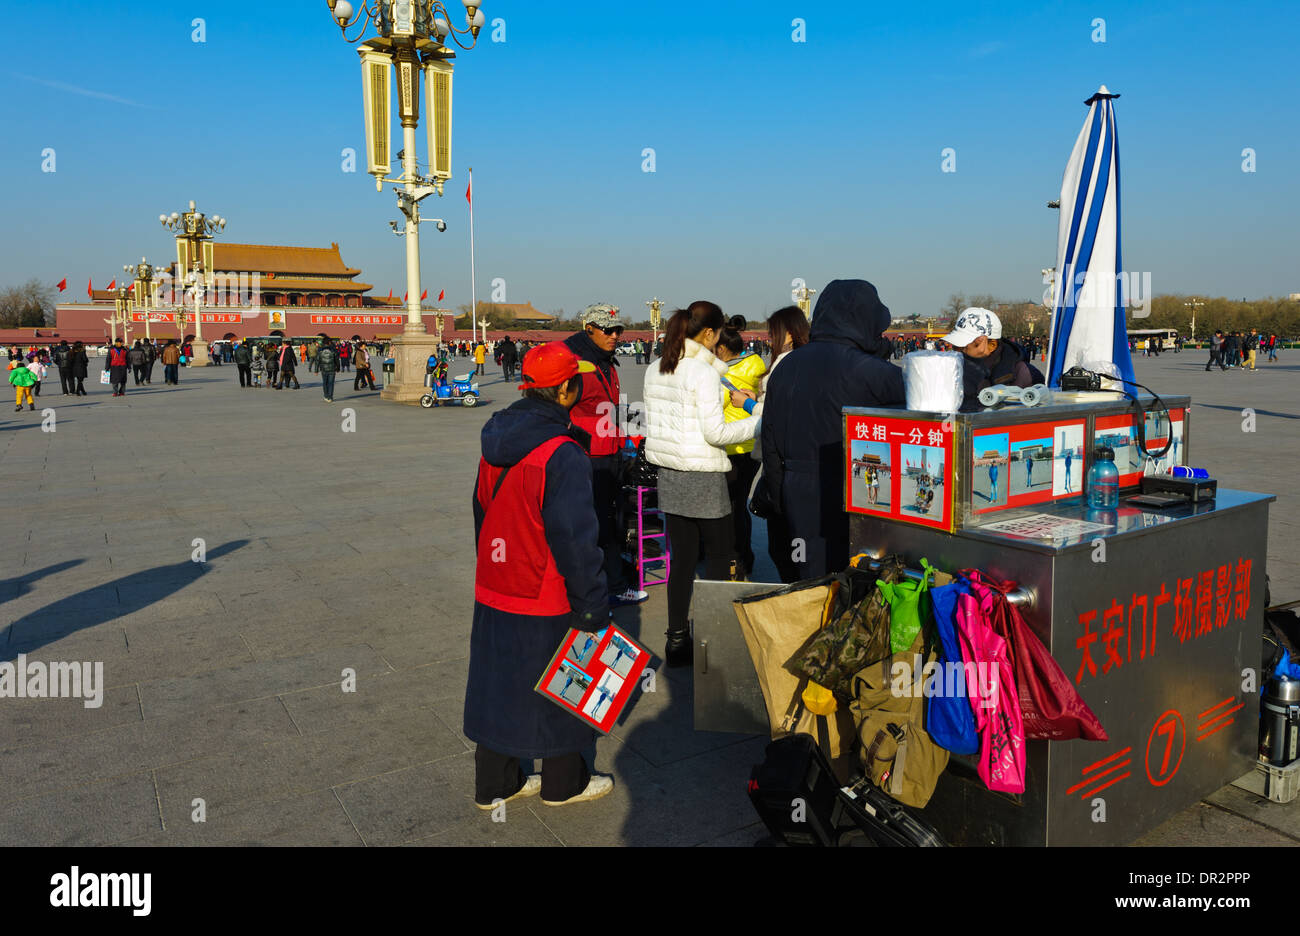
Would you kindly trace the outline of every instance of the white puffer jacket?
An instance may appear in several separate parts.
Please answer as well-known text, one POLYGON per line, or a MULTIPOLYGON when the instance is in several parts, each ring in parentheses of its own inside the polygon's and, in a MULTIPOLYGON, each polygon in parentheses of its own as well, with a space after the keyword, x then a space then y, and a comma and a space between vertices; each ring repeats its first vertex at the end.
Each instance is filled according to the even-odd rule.
POLYGON ((754 437, 757 421, 752 417, 729 423, 724 422, 721 379, 728 367, 699 343, 687 338, 683 355, 673 374, 661 374, 657 360, 647 371, 644 387, 647 422, 646 458, 650 463, 679 471, 729 471, 730 463, 723 446, 749 440, 754 437))

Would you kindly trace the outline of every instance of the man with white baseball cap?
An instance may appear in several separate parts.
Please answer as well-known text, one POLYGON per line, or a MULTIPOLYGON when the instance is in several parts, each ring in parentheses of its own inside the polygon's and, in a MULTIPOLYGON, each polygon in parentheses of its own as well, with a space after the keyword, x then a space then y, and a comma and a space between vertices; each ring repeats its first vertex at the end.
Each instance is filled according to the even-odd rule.
POLYGON ((618 459, 624 440, 620 415, 621 395, 616 347, 624 330, 617 307, 607 303, 595 303, 581 313, 582 330, 565 339, 565 343, 578 358, 594 365, 594 371, 580 376, 579 398, 571 413, 572 424, 585 433, 584 442, 591 459, 595 505, 600 524, 599 543, 605 555, 605 572, 613 606, 640 603, 648 598, 648 592, 632 587, 622 556, 622 532, 619 520, 618 502, 621 490, 618 459))
POLYGON ((1010 385, 1025 388, 1044 381, 1043 375, 1030 361, 1025 351, 1014 342, 1002 338, 1002 323, 996 314, 984 308, 970 307, 962 312, 951 331, 943 339, 964 353, 964 409, 977 408, 979 390, 995 385, 1010 385))

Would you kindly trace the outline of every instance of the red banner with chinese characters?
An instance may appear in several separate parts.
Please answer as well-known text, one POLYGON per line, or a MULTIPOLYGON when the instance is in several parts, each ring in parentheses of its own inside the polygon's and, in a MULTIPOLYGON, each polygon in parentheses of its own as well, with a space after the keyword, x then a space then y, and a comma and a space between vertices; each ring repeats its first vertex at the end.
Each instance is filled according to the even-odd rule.
MULTIPOLYGON (((135 322, 145 322, 146 318, 151 323, 176 324, 176 314, 171 312, 133 312, 130 319, 135 322)), ((202 324, 242 324, 242 313, 213 313, 205 312, 201 314, 202 324)), ((192 315, 188 315, 186 319, 187 324, 192 324, 193 320, 192 315)))
POLYGON ((846 415, 845 506, 851 512, 888 517, 895 520, 951 531, 954 527, 953 438, 952 425, 938 420, 917 419, 909 416, 888 417, 846 415))
POLYGON ((400 314, 312 314, 309 321, 314 325, 361 325, 374 326, 378 325, 387 326, 400 325, 405 322, 405 316, 400 314))

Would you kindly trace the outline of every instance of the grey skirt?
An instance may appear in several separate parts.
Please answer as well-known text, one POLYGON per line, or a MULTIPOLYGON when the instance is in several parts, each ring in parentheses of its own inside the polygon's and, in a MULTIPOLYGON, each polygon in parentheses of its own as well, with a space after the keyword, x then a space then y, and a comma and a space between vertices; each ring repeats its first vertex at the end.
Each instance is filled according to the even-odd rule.
POLYGON ((731 512, 731 504, 724 472, 679 471, 663 467, 658 467, 658 508, 666 513, 702 519, 712 519, 728 516, 731 512))

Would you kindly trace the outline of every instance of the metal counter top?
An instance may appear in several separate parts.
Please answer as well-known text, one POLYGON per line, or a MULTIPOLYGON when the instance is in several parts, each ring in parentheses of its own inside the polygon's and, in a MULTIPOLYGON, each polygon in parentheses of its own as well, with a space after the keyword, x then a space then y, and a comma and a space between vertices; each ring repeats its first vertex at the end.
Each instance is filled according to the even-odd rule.
POLYGON ((1067 502, 1046 503, 991 515, 987 524, 970 526, 950 535, 1002 545, 1014 544, 1017 548, 1053 555, 1074 550, 1090 548, 1097 539, 1134 538, 1158 529, 1168 530, 1174 523, 1186 528, 1187 535, 1196 535, 1192 525, 1208 520, 1212 516, 1262 502, 1274 502, 1277 496, 1219 488, 1216 499, 1204 503, 1161 509, 1127 505, 1124 499, 1137 491, 1121 492, 1119 509, 1112 511, 1100 511, 1086 507, 1081 498, 1067 502), (1035 536, 989 528, 1037 514, 1057 519, 1062 523, 1060 535, 1035 536), (1067 525, 1073 523, 1087 524, 1090 528, 1071 532, 1067 525))

